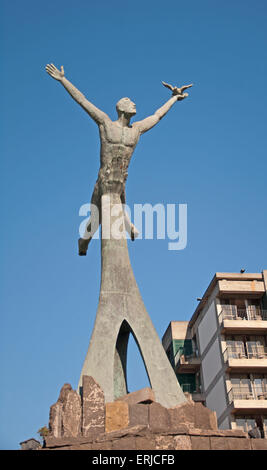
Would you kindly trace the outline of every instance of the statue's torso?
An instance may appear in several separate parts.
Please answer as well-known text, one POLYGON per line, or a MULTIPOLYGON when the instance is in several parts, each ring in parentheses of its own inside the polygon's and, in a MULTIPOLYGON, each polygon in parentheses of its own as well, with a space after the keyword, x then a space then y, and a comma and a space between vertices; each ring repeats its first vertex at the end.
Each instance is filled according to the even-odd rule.
POLYGON ((124 190, 125 184, 128 174, 128 167, 134 150, 138 142, 140 135, 138 128, 132 127, 123 127, 116 123, 110 121, 99 126, 101 145, 101 156, 100 154, 101 163, 97 183, 102 194, 108 192, 117 192, 122 193, 124 190))

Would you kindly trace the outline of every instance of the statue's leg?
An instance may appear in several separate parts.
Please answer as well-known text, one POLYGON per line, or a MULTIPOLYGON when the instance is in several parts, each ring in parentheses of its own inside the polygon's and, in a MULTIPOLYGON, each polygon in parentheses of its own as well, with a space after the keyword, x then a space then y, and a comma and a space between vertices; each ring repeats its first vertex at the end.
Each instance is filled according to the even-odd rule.
POLYGON ((139 233, 139 232, 132 222, 131 221, 126 211, 124 209, 124 216, 125 228, 130 236, 132 241, 133 241, 138 237, 139 233))
MULTIPOLYGON (((128 233, 130 236, 132 241, 133 241, 138 237, 139 233, 139 232, 130 219, 127 212, 126 211, 124 207, 124 218, 125 228, 128 233)), ((124 189, 121 195, 121 201, 123 208, 126 203, 126 198, 125 191, 124 189)))
POLYGON ((96 225, 92 220, 92 218, 91 217, 86 227, 86 230, 84 236, 78 240, 79 255, 81 256, 85 256, 87 253, 88 246, 91 240, 96 232, 98 228, 96 225))
POLYGON ((78 240, 79 256, 85 256, 87 252, 88 246, 90 242, 97 230, 101 222, 101 207, 98 187, 96 184, 91 200, 91 216, 86 226, 85 231, 83 237, 78 240))

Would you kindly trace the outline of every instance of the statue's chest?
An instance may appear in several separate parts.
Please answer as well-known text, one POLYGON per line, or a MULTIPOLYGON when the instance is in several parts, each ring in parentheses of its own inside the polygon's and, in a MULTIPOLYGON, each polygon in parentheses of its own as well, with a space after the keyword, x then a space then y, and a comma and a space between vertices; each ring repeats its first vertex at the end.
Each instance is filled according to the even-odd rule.
POLYGON ((137 144, 139 138, 139 134, 137 130, 133 128, 123 127, 119 126, 115 124, 105 125, 101 131, 101 136, 104 137, 104 140, 112 144, 121 144, 126 146, 133 147, 137 144))

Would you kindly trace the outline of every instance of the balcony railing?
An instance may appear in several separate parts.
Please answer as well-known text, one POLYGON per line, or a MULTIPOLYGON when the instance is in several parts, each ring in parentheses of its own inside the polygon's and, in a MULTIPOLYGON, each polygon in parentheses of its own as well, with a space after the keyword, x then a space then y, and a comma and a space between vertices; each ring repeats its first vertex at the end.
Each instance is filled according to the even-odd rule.
POLYGON ((181 384, 181 387, 184 393, 191 393, 189 394, 197 393, 201 394, 202 393, 201 391, 201 387, 193 386, 192 384, 188 384, 184 383, 186 384, 181 384))
POLYGON ((195 391, 191 384, 182 384, 181 387, 183 391, 184 392, 191 393, 195 391))
POLYGON ((231 403, 235 400, 267 400, 267 390, 266 386, 262 385, 263 386, 254 385, 253 383, 246 385, 243 386, 241 384, 240 386, 232 387, 229 391, 227 395, 228 400, 227 400, 229 405, 231 403))
POLYGON ((267 359, 267 348, 262 345, 255 345, 251 346, 251 344, 249 347, 244 345, 243 347, 241 346, 227 346, 223 353, 224 362, 226 362, 230 359, 267 359))
POLYGON ((255 306, 249 306, 246 308, 239 308, 235 305, 221 305, 221 311, 219 315, 219 319, 220 323, 224 320, 257 320, 261 321, 263 320, 267 321, 267 310, 263 310, 255 306))

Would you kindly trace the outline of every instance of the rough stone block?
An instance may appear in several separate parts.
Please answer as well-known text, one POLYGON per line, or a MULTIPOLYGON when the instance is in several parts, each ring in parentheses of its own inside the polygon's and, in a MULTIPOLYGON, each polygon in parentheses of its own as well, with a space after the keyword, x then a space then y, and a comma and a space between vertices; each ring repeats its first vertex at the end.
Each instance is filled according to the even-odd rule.
POLYGON ((192 450, 192 446, 190 437, 188 436, 179 435, 173 437, 174 446, 173 449, 176 450, 192 450))
POLYGON ((72 390, 72 386, 68 383, 65 383, 62 388, 61 387, 60 394, 58 400, 58 402, 64 403, 69 392, 70 391, 72 390))
POLYGON ((229 449, 232 450, 251 450, 251 440, 247 438, 238 438, 232 437, 234 438, 229 438, 228 441, 229 449))
POLYGON ((195 406, 194 402, 190 401, 190 402, 180 404, 175 407, 168 409, 168 411, 170 418, 170 423, 171 429, 175 430, 178 427, 182 425, 193 426, 194 426, 195 420, 195 406))
POLYGON ((150 403, 155 402, 155 396, 153 391, 150 387, 146 387, 137 391, 129 393, 119 398, 119 401, 124 401, 131 405, 143 403, 150 403))
POLYGON ((155 402, 149 405, 149 428, 153 431, 168 431, 170 428, 171 423, 170 418, 169 411, 160 404, 156 402, 155 402))
POLYGON ((112 448, 112 442, 110 441, 105 441, 101 442, 95 442, 91 443, 91 450, 111 450, 112 448))
POLYGON ((134 405, 129 405, 129 422, 130 426, 141 425, 147 425, 148 427, 149 407, 151 405, 139 404, 132 404, 134 405))
POLYGON ((136 450, 155 450, 156 448, 155 439, 152 434, 149 436, 140 436, 136 437, 136 450))
POLYGON ((207 436, 191 436, 192 451, 193 450, 210 450, 210 438, 207 436))
POLYGON ((92 450, 92 445, 89 443, 85 444, 81 444, 79 447, 75 447, 74 451, 75 450, 92 450))
POLYGON ((87 436, 92 433, 100 433, 104 432, 105 428, 105 403, 104 394, 102 390, 93 377, 87 376, 83 376, 82 381, 82 435, 87 436))
POLYGON ((251 442, 252 450, 267 450, 267 439, 251 439, 251 442))
POLYGON ((240 429, 231 429, 227 430, 221 430, 217 432, 220 432, 222 436, 228 437, 238 437, 243 438, 248 437, 248 434, 242 430, 240 429))
POLYGON ((46 437, 45 438, 45 448, 50 448, 57 447, 61 441, 59 438, 55 438, 52 436, 48 436, 46 437))
POLYGON ((49 422, 49 430, 52 436, 56 438, 60 438, 62 435, 62 417, 63 403, 58 401, 50 407, 49 422))
POLYGON ((174 444, 174 440, 173 436, 164 436, 156 435, 155 438, 155 446, 156 450, 174 450, 175 445, 174 444))
POLYGON ((134 435, 129 437, 123 437, 120 439, 113 441, 112 446, 112 450, 136 450, 136 444, 134 435))
POLYGON ((50 410, 49 419, 49 428, 51 435, 56 438, 67 437, 76 437, 81 435, 81 402, 80 397, 77 392, 73 390, 70 384, 64 384, 61 389, 60 394, 58 400, 55 404, 51 406, 50 410))
POLYGON ((73 390, 69 390, 64 399, 62 411, 62 435, 65 437, 76 437, 81 435, 81 401, 80 397, 77 392, 73 390))
POLYGON ((217 421, 215 412, 207 408, 201 403, 195 403, 194 410, 195 408, 195 426, 196 428, 205 429, 217 430, 218 429, 217 425, 217 421))
POLYGON ((231 441, 231 438, 221 437, 210 437, 210 440, 211 450, 229 450, 229 442, 228 444, 229 438, 231 441))
POLYGON ((217 430, 218 428, 218 426, 217 415, 215 411, 209 410, 210 412, 210 421, 211 429, 213 430, 217 430))
POLYGON ((117 402, 106 403, 105 410, 105 431, 110 432, 122 429, 127 428, 129 424, 129 408, 128 403, 124 402, 116 401, 117 402))
MULTIPOLYGON (((117 439, 126 436, 140 436, 144 435, 147 428, 146 426, 134 426, 130 427, 124 428, 118 430, 112 431, 108 433, 108 438, 109 440, 113 439, 117 439)), ((101 442, 107 439, 107 434, 105 434, 97 438, 97 442, 101 442)))

